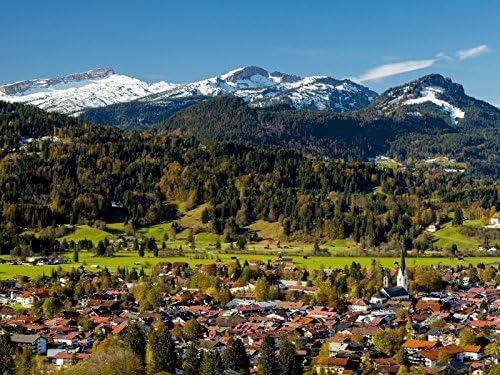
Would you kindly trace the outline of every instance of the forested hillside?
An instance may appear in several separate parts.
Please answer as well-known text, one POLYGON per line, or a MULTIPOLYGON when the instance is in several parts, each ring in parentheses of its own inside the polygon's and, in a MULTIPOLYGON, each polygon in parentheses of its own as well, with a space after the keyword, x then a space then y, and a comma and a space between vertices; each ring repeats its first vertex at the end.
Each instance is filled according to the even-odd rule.
MULTIPOLYGON (((465 125, 457 126, 451 125, 444 115, 431 108, 427 113, 412 117, 398 112, 381 113, 374 108, 361 112, 345 114, 295 110, 282 107, 270 109, 258 109, 247 106, 241 99, 232 97, 217 97, 208 101, 191 106, 177 113, 158 126, 159 131, 166 134, 189 134, 202 141, 238 140, 253 145, 275 145, 294 148, 316 155, 355 160, 364 160, 382 154, 386 154, 410 166, 426 158, 438 155, 442 155, 470 165, 469 174, 500 176, 500 129, 495 121, 474 126, 472 120, 465 125)), ((419 108, 427 108, 428 104, 423 104, 419 108)))
MULTIPOLYGON (((259 219, 281 223, 286 237, 310 240, 324 238, 351 238, 371 247, 382 243, 403 244, 407 247, 429 246, 429 238, 421 234, 428 224, 435 223, 443 212, 463 209, 481 216, 494 207, 499 210, 499 184, 491 178, 476 179, 468 175, 455 175, 398 169, 379 169, 372 164, 311 157, 297 151, 273 146, 251 146, 235 142, 201 143, 193 138, 162 135, 145 132, 125 132, 116 128, 93 126, 62 116, 56 116, 28 106, 0 104, 0 117, 3 147, 0 171, 0 189, 2 249, 7 252, 16 242, 17 235, 28 228, 37 228, 66 223, 93 223, 97 220, 110 221, 120 220, 140 226, 176 219, 179 203, 189 209, 207 203, 201 218, 206 230, 225 235, 227 242, 251 235, 243 227, 259 219), (39 138, 19 148, 19 142, 27 136, 39 138)), ((242 108, 241 119, 246 122, 250 110, 242 108)), ((249 119, 249 125, 239 130, 242 134, 253 125, 249 119)))
POLYGON ((370 119, 364 120, 351 114, 328 113, 315 111, 293 110, 283 106, 270 109, 256 109, 245 104, 242 99, 228 96, 222 96, 189 107, 175 114, 160 125, 158 130, 173 134, 189 134, 203 141, 241 141, 256 145, 276 145, 295 148, 311 153, 336 158, 363 160, 386 151, 390 141, 398 134, 411 131, 414 124, 409 122, 400 124, 382 119, 370 119))
POLYGON ((122 103, 118 103, 99 108, 92 108, 85 111, 80 117, 86 121, 104 125, 117 126, 123 129, 147 130, 169 117, 178 111, 188 106, 206 99, 205 97, 201 96, 200 97, 182 98, 159 101, 152 100, 138 100, 122 103))

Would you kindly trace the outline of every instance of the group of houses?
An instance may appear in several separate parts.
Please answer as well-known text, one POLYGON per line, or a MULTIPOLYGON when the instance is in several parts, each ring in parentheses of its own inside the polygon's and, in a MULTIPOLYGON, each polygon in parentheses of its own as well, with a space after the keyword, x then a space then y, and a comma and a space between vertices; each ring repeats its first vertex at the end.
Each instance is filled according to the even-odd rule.
MULTIPOLYGON (((405 328, 407 332, 402 345, 408 366, 419 366, 429 373, 486 374, 491 366, 499 362, 499 352, 488 350, 486 341, 465 344, 460 342, 460 333, 465 329, 471 329, 479 338, 485 331, 491 338, 500 336, 500 288, 493 282, 481 285, 471 282, 463 283, 460 272, 455 275, 458 287, 433 293, 422 293, 411 296, 408 292, 408 277, 404 252, 400 261, 396 286, 386 285, 370 299, 353 298, 348 301, 348 311, 341 313, 329 307, 308 305, 299 300, 275 300, 258 302, 252 298, 252 288, 234 290, 234 298, 224 306, 216 306, 206 301, 201 290, 181 288, 174 294, 164 294, 165 307, 140 312, 137 303, 120 298, 132 285, 124 283, 122 288, 85 296, 72 310, 64 311, 51 318, 27 315, 27 310, 36 300, 47 297, 44 288, 27 290, 6 282, 0 293, 0 316, 4 334, 10 335, 11 342, 20 348, 28 347, 36 354, 46 356, 56 369, 92 357, 93 342, 106 335, 122 335, 131 322, 138 322, 146 333, 155 321, 162 320, 171 328, 182 327, 191 319, 196 319, 201 325, 203 334, 199 346, 205 350, 224 351, 230 335, 241 339, 244 343, 251 366, 255 366, 262 341, 267 334, 273 339, 277 350, 280 337, 286 337, 296 344, 298 354, 303 360, 305 366, 315 373, 360 374, 360 366, 367 356, 379 374, 397 374, 402 364, 396 357, 377 351, 374 339, 380 330, 405 328), (78 323, 80 315, 88 316, 92 329, 84 327, 78 323), (403 310, 408 312, 404 319, 397 313, 403 310), (24 308, 13 308, 12 304, 19 304, 24 308)), ((178 351, 182 358, 190 342, 174 330, 173 335, 178 351)), ((304 293, 314 293, 314 288, 281 279, 280 288, 297 288, 304 293)), ((177 373, 181 375, 183 370, 179 367, 177 373)), ((90 271, 88 277, 96 276, 90 271)))

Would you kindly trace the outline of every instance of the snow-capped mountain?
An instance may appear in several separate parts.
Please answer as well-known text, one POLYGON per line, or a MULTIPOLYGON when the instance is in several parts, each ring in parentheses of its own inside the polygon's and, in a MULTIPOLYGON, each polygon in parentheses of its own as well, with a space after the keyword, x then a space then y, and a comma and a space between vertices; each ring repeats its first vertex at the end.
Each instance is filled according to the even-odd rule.
POLYGON ((194 96, 214 96, 222 94, 231 94, 242 98, 253 105, 263 107, 279 103, 287 104, 294 108, 342 112, 353 111, 367 106, 378 95, 365 87, 348 80, 338 80, 323 76, 300 77, 278 72, 270 72, 258 67, 250 66, 234 70, 219 76, 196 82, 177 86, 157 96, 152 100, 159 101, 174 98, 194 96))
POLYGON ((430 74, 398 87, 390 89, 383 93, 371 104, 370 109, 374 109, 386 115, 395 114, 399 117, 413 118, 425 116, 435 117, 436 115, 446 117, 451 125, 463 125, 469 123, 477 124, 478 117, 483 121, 498 121, 500 113, 499 109, 483 101, 476 99, 465 94, 463 86, 454 82, 450 79, 438 74, 430 74))
POLYGON ((12 102, 20 102, 34 105, 47 110, 67 114, 77 115, 90 108, 96 108, 118 103, 127 102, 170 89, 176 85, 160 82, 151 84, 123 75, 116 74, 111 68, 101 68, 82 73, 77 73, 61 77, 44 79, 37 79, 18 82, 11 84, 0 86, 0 100, 12 102))
MULTIPOLYGON (((123 75, 117 74, 110 68, 103 68, 56 78, 31 80, 0 86, 0 100, 28 103, 50 111, 74 115, 78 115, 89 111, 91 120, 102 123, 99 119, 102 111, 107 119, 110 112, 123 111, 123 106, 127 108, 133 107, 139 112, 144 112, 143 106, 158 113, 159 118, 155 117, 149 120, 159 122, 163 113, 171 113, 197 101, 223 94, 231 94, 242 98, 252 105, 264 107, 276 104, 287 104, 294 108, 341 112, 354 111, 368 106, 377 94, 365 87, 348 80, 339 80, 322 76, 302 77, 276 72, 271 73, 259 67, 251 66, 237 69, 218 76, 195 82, 183 84, 160 82, 151 84, 123 75)), ((127 120, 142 122, 143 118, 132 119, 127 120)))

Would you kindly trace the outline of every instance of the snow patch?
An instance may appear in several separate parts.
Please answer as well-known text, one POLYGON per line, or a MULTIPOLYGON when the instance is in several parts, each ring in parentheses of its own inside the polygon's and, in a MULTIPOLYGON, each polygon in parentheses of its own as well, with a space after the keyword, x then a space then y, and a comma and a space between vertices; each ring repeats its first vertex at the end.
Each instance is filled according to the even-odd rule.
POLYGON ((17 94, 11 95, 0 93, 0 100, 11 102, 18 102, 31 104, 50 111, 67 114, 78 115, 85 109, 107 106, 112 104, 130 101, 161 92, 174 88, 176 85, 163 82, 151 84, 124 75, 112 74, 106 77, 98 79, 86 79, 78 81, 72 81, 66 82, 62 81, 52 85, 47 84, 47 80, 38 80, 28 89, 17 94))
POLYGON ((447 102, 443 100, 437 98, 436 95, 444 92, 445 90, 443 88, 434 86, 427 86, 422 89, 420 93, 421 97, 413 99, 406 100, 402 105, 407 105, 420 104, 426 102, 431 102, 442 108, 444 112, 448 113, 450 116, 451 122, 453 125, 457 124, 458 118, 464 118, 465 112, 459 108, 454 106, 447 102))

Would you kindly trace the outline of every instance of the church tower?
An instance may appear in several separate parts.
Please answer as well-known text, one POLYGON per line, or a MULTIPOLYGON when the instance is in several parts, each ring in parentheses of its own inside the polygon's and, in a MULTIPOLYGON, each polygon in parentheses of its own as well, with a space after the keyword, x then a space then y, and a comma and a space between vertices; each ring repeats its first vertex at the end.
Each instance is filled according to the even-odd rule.
POLYGON ((401 253, 401 257, 399 265, 399 269, 397 277, 397 286, 399 287, 403 287, 407 292, 408 290, 408 277, 406 268, 405 257, 405 250, 403 249, 401 253))

